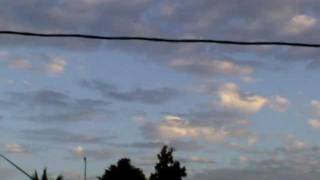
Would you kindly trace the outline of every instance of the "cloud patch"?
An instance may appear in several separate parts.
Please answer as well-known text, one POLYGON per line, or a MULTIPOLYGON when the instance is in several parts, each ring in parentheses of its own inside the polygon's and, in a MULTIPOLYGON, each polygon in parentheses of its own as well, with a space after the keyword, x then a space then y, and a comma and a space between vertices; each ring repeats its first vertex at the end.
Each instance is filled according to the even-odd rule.
POLYGON ((268 100, 268 99, 262 96, 261 96, 250 94, 243 93, 239 91, 239 87, 236 84, 232 83, 224 83, 219 89, 217 93, 220 100, 219 99, 219 104, 223 107, 228 109, 232 109, 241 112, 249 114, 253 114, 259 111, 267 104, 268 100))
POLYGON ((101 95, 107 98, 111 98, 115 100, 126 102, 135 102, 147 104, 162 104, 173 99, 177 97, 180 93, 178 90, 166 87, 149 89, 141 88, 136 88, 132 90, 126 91, 122 91, 118 89, 115 85, 107 83, 102 81, 95 80, 89 81, 85 80, 80 82, 80 84, 84 87, 98 91, 101 95))
POLYGON ((276 96, 274 97, 269 99, 269 104, 270 108, 276 111, 280 112, 284 112, 288 109, 290 105, 290 101, 286 98, 281 96, 276 96))
POLYGON ((254 72, 254 68, 249 66, 239 65, 234 62, 227 60, 219 60, 199 59, 195 60, 185 59, 174 59, 169 62, 169 67, 171 67, 175 69, 178 69, 188 71, 196 74, 209 75, 248 75, 254 72))
POLYGON ((317 21, 317 19, 311 16, 304 14, 299 14, 301 15, 296 15, 290 19, 290 20, 286 28, 286 30, 288 33, 295 34, 299 34, 304 32, 312 28, 316 25, 317 21))
POLYGON ((320 129, 320 120, 314 119, 312 119, 308 121, 308 124, 312 127, 316 129, 320 129))
POLYGON ((19 119, 23 119, 35 122, 55 123, 72 122, 88 121, 97 120, 103 120, 108 117, 113 113, 108 109, 111 103, 102 100, 90 99, 80 99, 74 98, 64 93, 57 91, 44 89, 44 90, 31 91, 25 92, 14 92, 16 91, 7 92, 6 95, 8 96, 7 101, 17 105, 18 106, 10 106, 17 110, 22 110, 27 113, 21 113, 16 117, 19 119))
POLYGON ((30 152, 27 149, 27 148, 20 144, 13 143, 11 144, 5 144, 5 146, 4 146, 7 153, 14 154, 26 154, 30 152))
POLYGON ((229 131, 222 127, 217 128, 213 127, 196 126, 196 125, 191 124, 187 121, 182 119, 177 120, 176 118, 175 120, 169 119, 164 119, 162 122, 158 123, 149 123, 145 124, 142 128, 144 136, 148 138, 159 140, 163 140, 167 141, 174 140, 189 138, 194 139, 200 139, 212 141, 218 141, 216 142, 222 141, 230 135, 229 131))

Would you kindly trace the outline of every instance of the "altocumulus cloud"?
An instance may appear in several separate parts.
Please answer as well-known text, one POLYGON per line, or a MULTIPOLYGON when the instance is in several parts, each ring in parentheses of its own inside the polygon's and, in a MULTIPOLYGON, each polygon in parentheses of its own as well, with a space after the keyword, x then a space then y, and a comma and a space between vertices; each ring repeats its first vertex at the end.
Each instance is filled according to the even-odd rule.
POLYGON ((83 121, 100 120, 104 120, 113 113, 108 109, 111 103, 106 101, 93 99, 82 99, 74 98, 64 93, 52 90, 36 90, 38 91, 20 92, 15 92, 11 91, 6 93, 8 97, 7 101, 18 105, 9 107, 17 110, 20 109, 29 110, 25 113, 21 113, 17 118, 37 122, 55 123, 58 124, 62 122, 70 122, 68 123, 83 121))
POLYGON ((65 58, 53 55, 45 54, 39 54, 33 55, 35 54, 21 53, 8 53, 1 58, 2 62, 6 64, 11 69, 28 71, 42 73, 50 75, 62 75, 65 71, 68 64, 68 60, 65 59, 65 58))
POLYGON ((220 98, 220 102, 221 106, 242 112, 246 113, 253 114, 257 112, 263 107, 265 106, 268 100, 265 97, 256 95, 241 93, 237 85, 233 83, 226 83, 222 85, 218 91, 218 97, 220 98))
POLYGON ((84 80, 79 83, 84 87, 98 91, 103 97, 109 98, 120 101, 129 102, 135 102, 147 104, 162 104, 175 98, 182 93, 177 90, 172 88, 165 87, 155 88, 152 89, 150 88, 136 88, 132 90, 126 91, 118 90, 120 89, 116 86, 112 84, 101 81, 95 80, 90 81, 84 80))
MULTIPOLYGON (((289 38, 294 41, 307 42, 312 42, 318 34, 319 25, 318 20, 319 14, 316 10, 319 6, 316 0, 312 0, 289 2, 285 0, 273 0, 262 2, 251 0, 246 0, 241 3, 213 0, 197 1, 188 0, 182 4, 176 1, 154 3, 153 1, 137 0, 126 2, 97 0, 88 2, 87 0, 54 2, 47 0, 43 1, 33 0, 28 4, 20 0, 8 3, 4 0, 0 5, 1 16, 0 21, 4 29, 24 30, 42 32, 68 32, 113 35, 136 35, 174 37, 189 37, 246 40, 284 40, 289 38), (23 12, 17 12, 13 17, 11 12, 17 9, 23 9, 23 12), (40 5, 35 9, 34 4, 40 5)), ((125 51, 144 52, 157 61, 169 62, 173 59, 190 57, 199 54, 206 54, 209 60, 204 63, 180 66, 180 68, 187 69, 204 74, 222 71, 215 68, 211 69, 205 68, 204 64, 210 65, 219 63, 226 67, 225 61, 217 62, 215 57, 222 57, 226 54, 232 54, 240 52, 249 52, 264 57, 277 57, 277 59, 286 60, 298 59, 307 63, 317 63, 318 51, 304 49, 293 51, 282 48, 253 48, 221 47, 209 48, 205 45, 191 46, 183 46, 152 44, 147 44, 117 43, 111 42, 105 46, 114 49, 121 49, 125 51), (160 56, 155 59, 154 53, 160 56)), ((90 41, 66 40, 46 40, 42 39, 37 40, 26 38, 0 37, 6 40, 6 46, 18 46, 27 44, 37 46, 66 47, 84 50, 99 46, 102 42, 90 41), (25 43, 21 44, 22 39, 25 43)), ((52 66, 54 72, 60 72, 64 64, 60 62, 52 66)), ((248 69, 244 71, 233 65, 233 72, 247 73, 248 69)), ((229 64, 227 70, 223 72, 231 73, 229 64)), ((283 61, 285 66, 290 61, 283 61)))
POLYGON ((176 68, 174 69, 179 69, 192 72, 197 74, 210 75, 248 75, 254 72, 254 68, 249 66, 239 65, 229 60, 220 60, 198 59, 192 60, 190 59, 174 59, 169 62, 169 67, 176 68))

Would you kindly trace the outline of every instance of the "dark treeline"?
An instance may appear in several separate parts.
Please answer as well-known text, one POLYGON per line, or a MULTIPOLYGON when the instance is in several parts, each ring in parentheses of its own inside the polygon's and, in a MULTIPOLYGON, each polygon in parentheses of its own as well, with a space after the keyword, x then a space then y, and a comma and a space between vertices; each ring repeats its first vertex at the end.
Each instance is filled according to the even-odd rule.
MULTIPOLYGON (((155 172, 151 174, 149 178, 147 178, 141 169, 136 167, 132 165, 130 159, 126 158, 120 159, 117 164, 111 165, 105 170, 102 176, 97 177, 98 180, 156 180, 182 180, 182 178, 187 176, 186 168, 181 166, 179 162, 174 159, 173 155, 174 149, 167 146, 164 146, 161 150, 159 154, 157 155, 158 161, 154 166, 155 172)), ((48 177, 46 168, 45 168, 41 177, 41 180, 54 180, 48 177)), ((33 176, 33 180, 40 180, 40 179, 36 170, 33 176)), ((55 180, 63 180, 63 176, 61 175, 54 179, 55 180)))

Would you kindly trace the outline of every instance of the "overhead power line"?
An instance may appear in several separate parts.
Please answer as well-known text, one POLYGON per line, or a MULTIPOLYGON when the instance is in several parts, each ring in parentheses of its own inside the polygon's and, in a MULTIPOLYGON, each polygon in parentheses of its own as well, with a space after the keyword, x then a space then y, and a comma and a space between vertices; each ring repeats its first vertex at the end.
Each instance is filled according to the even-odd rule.
POLYGON ((5 156, 1 154, 0 153, 0 157, 7 161, 9 163, 13 166, 18 170, 28 177, 30 180, 33 180, 33 177, 20 167, 16 164, 10 160, 5 156))
POLYGON ((152 42, 175 43, 197 43, 218 44, 231 45, 254 46, 263 46, 267 45, 278 46, 286 46, 301 47, 320 48, 320 44, 316 43, 302 43, 296 42, 274 41, 237 41, 227 40, 207 39, 185 38, 167 38, 155 37, 133 36, 106 36, 86 34, 76 34, 72 33, 68 34, 62 33, 36 33, 32 32, 14 31, 0 31, 0 35, 4 35, 27 36, 35 37, 62 38, 80 38, 84 39, 105 40, 130 41, 147 41, 152 42))

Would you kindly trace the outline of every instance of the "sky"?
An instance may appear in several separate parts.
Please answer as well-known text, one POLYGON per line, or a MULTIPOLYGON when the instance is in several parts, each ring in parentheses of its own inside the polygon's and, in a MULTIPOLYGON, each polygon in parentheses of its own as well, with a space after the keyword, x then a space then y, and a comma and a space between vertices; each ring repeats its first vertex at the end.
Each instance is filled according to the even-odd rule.
MULTIPOLYGON (((157 160, 156 155, 164 144, 175 147, 174 157, 187 167, 188 180, 207 180, 211 179, 230 180, 236 176, 239 180, 272 179, 276 180, 317 179, 320 175, 320 96, 319 91, 320 51, 315 48, 264 46, 244 46, 205 44, 177 44, 131 41, 103 41, 68 38, 41 38, 0 35, 0 152, 31 173, 36 169, 40 171, 46 166, 51 176, 63 174, 67 180, 82 180, 83 156, 88 157, 88 175, 90 180, 102 174, 109 165, 124 157, 129 157, 134 165, 143 169, 147 176, 154 171, 153 167, 157 160)), ((316 0, 241 0, 186 0, 182 1, 150 0, 121 1, 117 0, 1 0, 0 5, 0 30, 28 31, 42 33, 77 33, 114 36, 149 36, 172 38, 204 38, 241 41, 282 41, 308 43, 320 43, 320 3, 316 0)), ((0 159, 0 180, 19 180, 26 177, 4 161, 0 159)))

